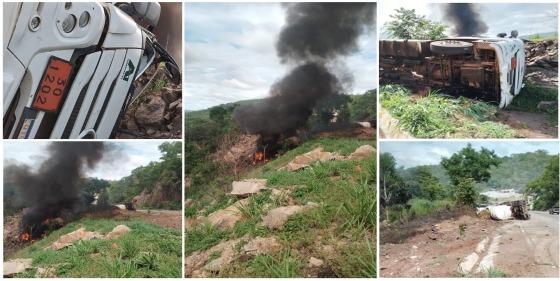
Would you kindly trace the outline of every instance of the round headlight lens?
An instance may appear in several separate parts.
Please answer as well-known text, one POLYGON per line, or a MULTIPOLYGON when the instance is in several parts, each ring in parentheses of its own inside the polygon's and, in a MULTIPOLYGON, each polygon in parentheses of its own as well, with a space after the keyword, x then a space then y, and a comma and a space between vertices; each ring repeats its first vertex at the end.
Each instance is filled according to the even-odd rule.
POLYGON ((79 27, 84 27, 89 23, 90 19, 90 14, 86 11, 80 15, 79 22, 79 27))
POLYGON ((71 14, 66 16, 62 23, 62 29, 65 33, 69 33, 75 28, 76 24, 76 17, 73 15, 71 14))

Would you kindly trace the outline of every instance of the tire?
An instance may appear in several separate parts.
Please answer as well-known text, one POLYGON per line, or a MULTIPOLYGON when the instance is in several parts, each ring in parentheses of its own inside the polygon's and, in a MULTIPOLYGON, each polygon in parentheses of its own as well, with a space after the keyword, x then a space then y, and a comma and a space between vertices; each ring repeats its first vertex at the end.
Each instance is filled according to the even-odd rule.
POLYGON ((473 54, 473 44, 469 42, 450 40, 443 41, 435 41, 430 43, 430 52, 441 55, 458 55, 473 54))

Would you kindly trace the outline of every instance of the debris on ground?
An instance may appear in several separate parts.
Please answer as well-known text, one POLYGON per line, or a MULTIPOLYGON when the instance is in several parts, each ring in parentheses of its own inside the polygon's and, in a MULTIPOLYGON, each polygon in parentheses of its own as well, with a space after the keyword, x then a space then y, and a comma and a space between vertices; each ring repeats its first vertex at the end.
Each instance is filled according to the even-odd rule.
POLYGON ((287 222, 290 217, 294 215, 302 212, 308 209, 317 207, 318 204, 309 201, 306 205, 302 206, 298 205, 286 206, 279 207, 271 210, 262 218, 263 222, 261 223, 265 226, 269 228, 274 229, 282 228, 285 223, 287 222))
POLYGON ((537 84, 556 88, 558 84, 558 40, 543 40, 538 42, 530 41, 525 41, 526 67, 526 72, 525 79, 529 82, 537 84))
POLYGON ((117 238, 124 234, 129 232, 131 230, 125 225, 118 225, 110 232, 106 236, 98 232, 94 232, 88 231, 82 227, 74 231, 64 235, 60 236, 58 240, 52 243, 48 248, 56 251, 74 244, 75 242, 80 241, 88 241, 94 239, 112 239, 117 238))
POLYGON ((218 210, 208 215, 207 219, 212 225, 221 229, 225 229, 232 228, 236 224, 235 223, 244 217, 239 209, 245 206, 249 203, 249 197, 238 201, 226 208, 218 210))
POLYGON ((5 261, 3 264, 3 276, 6 277, 12 277, 16 274, 21 273, 28 269, 32 267, 32 259, 12 259, 14 260, 5 261))
POLYGON ((117 138, 158 138, 162 139, 175 138, 182 138, 182 85, 173 85, 165 74, 164 66, 160 65, 149 69, 144 76, 138 79, 134 84, 138 92, 133 99, 120 123, 117 138))
POLYGON ((310 164, 317 161, 322 162, 334 160, 340 160, 344 157, 337 153, 327 152, 323 151, 323 147, 318 147, 313 150, 303 154, 297 156, 284 167, 280 169, 284 169, 290 171, 296 171, 310 166, 310 164))
POLYGON ((229 195, 234 195, 240 197, 246 197, 252 194, 255 194, 266 188, 267 183, 267 179, 244 179, 246 180, 232 182, 232 190, 229 195))
POLYGON ((131 231, 131 229, 125 225, 118 225, 110 232, 104 237, 107 239, 112 239, 117 238, 131 231))
POLYGON ((86 241, 94 239, 100 239, 104 236, 98 232, 94 232, 86 231, 86 229, 82 227, 77 230, 61 236, 59 238, 57 241, 53 242, 49 248, 56 251, 71 245, 78 241, 86 241))

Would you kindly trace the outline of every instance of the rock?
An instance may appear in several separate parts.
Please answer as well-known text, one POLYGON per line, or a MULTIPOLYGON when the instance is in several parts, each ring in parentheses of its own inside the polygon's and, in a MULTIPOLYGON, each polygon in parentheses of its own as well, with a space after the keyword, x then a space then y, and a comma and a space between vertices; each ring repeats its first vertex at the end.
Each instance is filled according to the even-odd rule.
POLYGON ((478 254, 474 253, 472 253, 464 259, 463 260, 459 265, 457 269, 457 271, 461 274, 466 274, 470 273, 472 269, 475 265, 477 262, 479 258, 478 254))
POLYGON ((13 260, 5 261, 3 265, 3 276, 6 277, 12 277, 16 274, 21 273, 28 269, 32 267, 32 259, 15 259, 13 260))
POLYGON ((352 153, 346 158, 349 160, 358 160, 374 156, 377 150, 370 145, 363 145, 359 147, 352 153))
POLYGON ((553 109, 558 107, 557 102, 558 101, 540 101, 537 106, 537 108, 541 111, 549 111, 553 109))
MULTIPOLYGON (((174 116, 172 112, 168 112, 164 115, 164 119, 169 121, 170 119, 171 121, 174 116)), ((170 129, 169 127, 168 129, 170 129)))
POLYGON ((235 239, 222 242, 203 252, 199 251, 195 252, 190 256, 186 257, 185 262, 186 275, 189 277, 195 277, 206 276, 205 272, 212 272, 216 273, 223 269, 223 267, 232 262, 235 256, 235 247, 242 239, 235 239), (209 262, 208 260, 212 254, 217 252, 221 253, 219 257, 209 262))
POLYGON ((150 126, 158 126, 163 124, 166 106, 165 102, 162 98, 157 96, 153 96, 149 103, 142 103, 137 109, 135 113, 135 118, 137 123, 141 126, 147 127, 150 126))
POLYGON ((234 195, 242 197, 245 197, 251 194, 259 193, 262 189, 266 188, 267 180, 265 179, 245 179, 247 180, 239 181, 234 181, 232 184, 232 190, 229 195, 234 195))
POLYGON ((157 131, 155 129, 151 128, 150 128, 146 130, 146 134, 150 135, 154 135, 157 131))
POLYGON ((369 122, 354 122, 357 124, 361 126, 362 127, 367 128, 371 128, 371 123, 369 122))
POLYGON ((131 231, 131 229, 125 225, 118 225, 110 232, 106 235, 106 238, 109 239, 117 238, 131 231))
POLYGON ((180 99, 175 101, 171 103, 170 102, 168 109, 171 110, 178 110, 180 111, 182 107, 182 99, 180 99))
POLYGON ((290 171, 294 171, 305 168, 310 166, 311 163, 318 161, 340 160, 344 158, 336 153, 324 152, 322 147, 319 147, 311 151, 297 156, 284 167, 280 168, 290 171))
POLYGON ((281 245, 274 236, 265 238, 257 237, 250 241, 245 245, 244 245, 242 249, 245 254, 252 255, 254 256, 263 254, 277 251, 281 249, 281 245))
POLYGON ((309 266, 312 267, 320 267, 324 264, 323 260, 318 259, 313 257, 310 257, 309 262, 309 266))
POLYGON ((291 216, 301 212, 307 209, 317 207, 316 203, 309 203, 305 206, 294 205, 292 206, 285 206, 276 208, 269 211, 265 217, 264 215, 262 224, 272 229, 278 229, 283 227, 283 226, 291 216))
POLYGON ((54 267, 50 267, 46 268, 38 267, 36 271, 35 278, 53 278, 57 277, 56 272, 57 274, 57 269, 54 267))
POLYGON ((228 207, 224 209, 218 210, 210 214, 207 219, 212 225, 217 227, 223 229, 233 228, 236 222, 242 219, 243 217, 240 211, 239 212, 239 207, 244 206, 248 204, 249 200, 250 199, 246 198, 238 201, 228 207))
POLYGON ((93 239, 101 239, 104 237, 100 233, 87 231, 82 227, 77 230, 67 234, 60 236, 58 240, 51 244, 50 248, 56 251, 65 247, 72 245, 74 242, 82 240, 83 241, 87 241, 93 239))
POLYGON ((185 203, 185 207, 187 207, 187 208, 192 206, 195 202, 194 200, 189 198, 190 199, 186 199, 185 203))
POLYGON ((176 100, 180 98, 180 95, 181 93, 169 88, 163 88, 164 91, 162 93, 162 99, 168 104, 175 102, 176 100))

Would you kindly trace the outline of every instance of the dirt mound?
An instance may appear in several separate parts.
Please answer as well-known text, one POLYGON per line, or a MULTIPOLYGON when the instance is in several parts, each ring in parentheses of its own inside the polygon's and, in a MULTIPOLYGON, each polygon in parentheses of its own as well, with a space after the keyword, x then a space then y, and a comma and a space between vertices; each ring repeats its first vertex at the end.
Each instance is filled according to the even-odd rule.
POLYGON ((537 42, 527 41, 525 43, 526 65, 526 76, 525 74, 526 81, 541 85, 542 86, 557 87, 558 83, 558 40, 545 40, 537 42))
POLYGON ((181 199, 181 192, 176 188, 179 184, 166 184, 159 181, 158 180, 152 190, 144 190, 138 195, 133 198, 134 204, 141 206, 149 206, 156 207, 161 206, 166 203, 180 201, 181 199))

